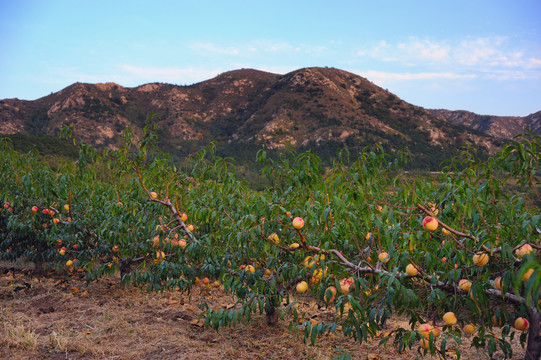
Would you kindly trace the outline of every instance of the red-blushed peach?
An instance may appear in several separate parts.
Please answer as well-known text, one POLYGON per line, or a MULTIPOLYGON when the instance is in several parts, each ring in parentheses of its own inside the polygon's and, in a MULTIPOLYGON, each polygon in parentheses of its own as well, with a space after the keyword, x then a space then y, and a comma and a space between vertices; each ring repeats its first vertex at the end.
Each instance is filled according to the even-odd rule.
POLYGON ((300 217, 295 217, 292 222, 293 227, 298 230, 302 228, 304 225, 304 220, 300 217))
POLYGON ((436 218, 429 216, 428 216, 424 218, 422 223, 424 228, 429 231, 433 231, 437 229, 439 224, 438 225, 438 221, 436 218))
POLYGON ((522 317, 520 317, 515 320, 514 326, 517 330, 524 331, 528 330, 529 326, 529 321, 526 319, 522 317))

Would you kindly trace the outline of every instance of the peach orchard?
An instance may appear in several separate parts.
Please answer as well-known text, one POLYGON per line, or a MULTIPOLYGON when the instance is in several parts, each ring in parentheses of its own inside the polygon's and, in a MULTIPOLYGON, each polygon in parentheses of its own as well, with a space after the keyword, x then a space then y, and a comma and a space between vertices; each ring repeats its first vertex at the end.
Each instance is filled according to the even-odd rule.
POLYGON ((282 318, 304 333, 305 340, 316 343, 318 336, 339 331, 361 343, 376 334, 390 316, 397 314, 408 317, 411 326, 394 330, 380 342, 392 342, 400 351, 412 347, 422 354, 442 354, 468 336, 474 345, 491 355, 499 349, 507 358, 513 356, 509 341, 518 336, 525 349, 524 359, 539 359, 541 352, 540 321, 541 264, 539 258, 541 229, 539 209, 526 198, 507 189, 510 182, 540 200, 536 190, 541 143, 540 137, 520 137, 489 159, 481 162, 467 151, 446 166, 436 181, 405 174, 400 164, 408 158, 399 153, 394 161, 377 145, 358 154, 353 162, 346 151, 339 154, 332 168, 322 168, 317 157, 309 153, 285 152, 279 160, 267 158, 263 150, 257 154, 268 189, 258 192, 236 179, 231 159, 216 156, 211 145, 176 165, 167 155, 152 151, 157 135, 148 129, 140 142, 127 129, 124 147, 114 151, 99 152, 81 143, 79 160, 53 171, 33 153, 17 154, 6 139, 1 140, 0 170, 1 174, 0 255, 5 260, 27 259, 35 262, 35 273, 53 268, 72 274, 85 274, 89 282, 105 275, 120 274, 122 282, 155 291, 171 288, 188 292, 200 287, 222 286, 235 302, 229 309, 201 308, 207 326, 217 329, 249 320, 254 312, 264 313, 270 327, 282 318), (334 321, 327 323, 312 323, 296 308, 292 293, 310 294, 335 311, 334 321))

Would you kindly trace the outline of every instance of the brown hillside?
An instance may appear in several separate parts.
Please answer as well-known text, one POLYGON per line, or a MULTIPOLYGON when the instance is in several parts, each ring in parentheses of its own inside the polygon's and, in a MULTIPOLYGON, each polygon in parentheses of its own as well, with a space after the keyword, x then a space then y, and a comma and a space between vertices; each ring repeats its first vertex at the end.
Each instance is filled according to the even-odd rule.
POLYGON ((189 86, 180 86, 157 83, 128 88, 113 83, 99 84, 76 83, 58 92, 33 101, 6 99, 0 101, 0 132, 5 134, 21 132, 56 136, 64 125, 74 125, 76 137, 99 147, 115 148, 121 141, 121 131, 129 125, 136 134, 140 134, 148 116, 153 112, 162 142, 170 145, 173 152, 189 141, 215 141, 219 144, 242 143, 264 144, 269 148, 281 148, 286 141, 295 146, 320 147, 333 151, 341 147, 359 148, 379 142, 389 151, 407 146, 418 156, 431 156, 438 161, 457 153, 465 144, 473 144, 482 152, 491 153, 503 143, 481 133, 459 125, 471 125, 465 122, 455 125, 420 107, 409 104, 360 76, 339 69, 314 67, 297 70, 282 76, 251 69, 244 69, 227 72, 209 80, 189 86))

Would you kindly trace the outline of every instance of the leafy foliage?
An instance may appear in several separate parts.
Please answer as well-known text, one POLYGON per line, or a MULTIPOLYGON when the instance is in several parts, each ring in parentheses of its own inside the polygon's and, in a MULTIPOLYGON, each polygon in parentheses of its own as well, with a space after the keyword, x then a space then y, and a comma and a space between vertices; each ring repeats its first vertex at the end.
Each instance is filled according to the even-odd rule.
POLYGON ((216 310, 203 306, 206 325, 217 329, 250 319, 254 312, 266 313, 268 324, 275 324, 280 317, 290 320, 290 327, 303 330, 305 340, 314 343, 323 333, 341 331, 360 343, 375 335, 392 313, 407 314, 411 325, 386 336, 382 342, 392 339, 399 350, 413 347, 426 335, 429 347, 419 352, 445 354, 447 345, 466 336, 459 326, 471 323, 476 324, 473 344, 491 354, 499 348, 508 357, 512 356, 508 340, 515 336, 509 324, 518 316, 534 319, 539 313, 541 266, 538 255, 541 217, 539 209, 526 203, 522 196, 504 191, 509 177, 525 188, 536 185, 541 141, 538 137, 521 138, 484 162, 466 150, 445 168, 436 182, 404 176, 402 165, 407 157, 400 153, 392 160, 381 145, 363 149, 353 161, 347 151, 342 151, 331 167, 324 169, 319 157, 309 151, 298 154, 293 150, 273 157, 262 150, 257 153, 266 187, 258 191, 237 180, 232 158, 218 156, 213 144, 179 162, 156 150, 157 134, 147 125, 144 136, 139 142, 129 130, 124 131, 125 145, 117 150, 100 152, 82 143, 77 163, 67 163, 57 172, 38 160, 36 152, 22 154, 15 151, 7 138, 1 141, 0 171, 3 179, 1 194, 5 205, 0 214, 0 257, 11 260, 22 257, 69 272, 85 272, 88 280, 119 271, 122 281, 154 291, 175 288, 188 292, 201 280, 210 288, 210 279, 219 281, 236 302, 231 308, 216 310), (304 280, 314 296, 335 309, 335 317, 331 323, 312 323, 295 307, 294 290, 304 280), (457 314, 458 325, 442 325, 441 316, 449 311, 457 314), (433 232, 423 228, 424 217, 436 217, 438 226, 433 232), (436 332, 421 333, 418 324, 426 323, 442 331, 441 340, 436 332), (469 279, 472 285, 466 292, 458 285, 461 279, 469 279), (475 255, 488 256, 488 264, 476 264, 475 255), (497 276, 502 278, 503 289, 495 289, 493 283, 497 276), (404 270, 411 263, 419 271, 413 276, 404 270), (305 220, 301 228, 291 221, 297 216, 305 220), (501 335, 494 335, 493 327, 501 328, 501 335))

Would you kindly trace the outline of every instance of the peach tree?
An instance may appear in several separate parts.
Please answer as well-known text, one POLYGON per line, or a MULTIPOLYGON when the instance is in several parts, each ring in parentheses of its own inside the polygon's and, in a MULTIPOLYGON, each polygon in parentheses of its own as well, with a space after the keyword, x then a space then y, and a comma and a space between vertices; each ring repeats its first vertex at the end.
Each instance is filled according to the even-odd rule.
POLYGON ((235 303, 226 309, 205 309, 206 324, 217 329, 251 317, 254 312, 263 312, 271 326, 282 317, 314 343, 319 335, 340 331, 360 342, 377 335, 392 314, 407 316, 411 326, 394 330, 382 338, 382 343, 392 340, 399 350, 418 346, 420 352, 445 355, 447 348, 460 344, 465 336, 471 337, 473 346, 485 348, 491 356, 498 348, 507 358, 512 356, 510 341, 517 335, 526 346, 525 359, 538 359, 540 352, 539 324, 541 268, 539 258, 540 216, 538 207, 529 199, 540 200, 536 192, 540 139, 532 136, 517 139, 487 161, 481 162, 466 151, 434 177, 405 174, 400 165, 407 157, 393 160, 377 145, 361 152, 353 162, 344 150, 331 168, 323 168, 318 158, 310 153, 285 152, 280 159, 267 159, 264 150, 258 154, 269 188, 257 192, 236 178, 231 159, 217 157, 211 146, 175 165, 169 156, 152 150, 157 136, 148 130, 139 142, 127 129, 125 146, 115 151, 98 152, 82 144, 80 160, 55 172, 36 160, 35 154, 19 155, 2 142, 1 170, 4 181, 2 192, 6 206, 0 218, 0 255, 13 259, 21 256, 68 270, 83 269, 89 281, 119 271, 122 281, 157 291, 170 288, 191 292, 200 279, 218 279, 235 303), (329 322, 310 322, 299 309, 295 301, 309 293, 333 314, 329 322), (516 190, 531 192, 531 197, 520 196, 516 190))

